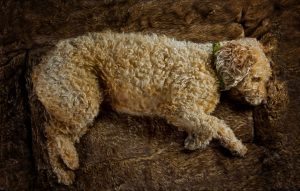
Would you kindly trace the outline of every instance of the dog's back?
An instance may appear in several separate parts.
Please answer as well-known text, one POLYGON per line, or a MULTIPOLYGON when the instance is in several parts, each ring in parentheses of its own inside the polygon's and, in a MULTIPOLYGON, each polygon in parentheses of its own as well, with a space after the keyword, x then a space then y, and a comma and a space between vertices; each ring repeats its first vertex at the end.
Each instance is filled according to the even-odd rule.
POLYGON ((118 111, 139 115, 159 115, 160 107, 166 103, 171 102, 176 95, 183 89, 193 84, 194 88, 190 94, 201 99, 204 110, 207 110, 205 101, 211 101, 211 98, 218 99, 216 76, 211 64, 212 48, 211 44, 197 44, 189 42, 179 41, 162 36, 152 35, 130 34, 106 33, 94 34, 97 43, 96 47, 107 52, 105 56, 99 57, 99 61, 96 61, 102 79, 106 85, 111 101, 112 106, 118 111))
MULTIPOLYGON (((212 49, 211 44, 198 44, 171 39, 164 36, 133 34, 125 34, 106 32, 104 33, 92 33, 76 38, 64 40, 58 43, 56 49, 52 51, 44 61, 42 71, 46 75, 56 76, 55 78, 60 81, 59 84, 63 81, 71 86, 75 84, 69 82, 79 81, 76 84, 80 86, 80 81, 86 81, 86 77, 81 76, 84 72, 91 76, 88 78, 98 78, 104 86, 106 94, 113 108, 119 111, 137 115, 158 115, 161 105, 172 100, 178 93, 188 85, 192 84, 195 86, 190 94, 198 98, 205 111, 212 112, 211 102, 217 103, 218 99, 216 76, 211 64, 212 49), (44 71, 49 70, 54 71, 50 74, 44 71), (206 106, 206 101, 210 102, 210 107, 206 106), (214 98, 213 101, 209 98, 214 98)), ((53 91, 65 91, 69 87, 60 87, 56 83, 53 91)))

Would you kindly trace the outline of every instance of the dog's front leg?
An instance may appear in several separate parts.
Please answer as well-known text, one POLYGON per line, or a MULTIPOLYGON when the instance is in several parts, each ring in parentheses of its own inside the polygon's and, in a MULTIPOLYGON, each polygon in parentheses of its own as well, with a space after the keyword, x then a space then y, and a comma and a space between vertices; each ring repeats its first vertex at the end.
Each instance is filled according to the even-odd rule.
POLYGON ((232 130, 228 127, 224 121, 217 118, 213 116, 207 114, 200 109, 196 109, 192 107, 185 106, 168 113, 166 117, 169 122, 174 125, 185 130, 189 134, 185 141, 185 148, 192 150, 200 148, 204 148, 208 145, 212 138, 219 139, 222 145, 236 155, 243 156, 247 153, 247 148, 243 145, 241 141, 237 139, 232 130))

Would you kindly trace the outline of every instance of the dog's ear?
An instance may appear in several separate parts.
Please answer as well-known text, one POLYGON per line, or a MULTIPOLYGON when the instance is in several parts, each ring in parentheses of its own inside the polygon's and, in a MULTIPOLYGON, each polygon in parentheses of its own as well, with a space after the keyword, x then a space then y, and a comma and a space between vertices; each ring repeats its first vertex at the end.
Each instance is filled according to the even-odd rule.
POLYGON ((240 81, 242 81, 249 72, 251 67, 255 62, 256 60, 254 56, 252 55, 250 50, 248 46, 246 46, 238 44, 231 43, 227 43, 227 44, 221 47, 215 54, 215 65, 217 72, 218 75, 222 83, 221 86, 222 84, 221 90, 228 90, 233 87, 237 85, 240 81))

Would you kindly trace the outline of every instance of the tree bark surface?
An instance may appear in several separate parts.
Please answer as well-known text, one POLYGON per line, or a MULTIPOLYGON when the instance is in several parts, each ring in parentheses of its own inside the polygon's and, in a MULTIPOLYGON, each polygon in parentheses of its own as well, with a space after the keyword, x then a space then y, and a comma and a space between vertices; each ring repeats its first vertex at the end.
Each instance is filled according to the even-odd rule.
POLYGON ((179 1, 168 0, 162 1, 114 0, 96 1, 92 0, 72 1, 31 1, 23 2, 8 0, 1 3, 0 10, 0 94, 0 173, 0 190, 215 190, 300 190, 299 168, 300 122, 300 65, 300 33, 299 28, 300 6, 297 1, 263 0, 237 1, 208 0, 202 1, 189 0, 179 1), (237 104, 223 95, 220 103, 214 115, 226 121, 238 136, 247 145, 249 152, 245 158, 233 157, 215 141, 207 149, 190 152, 183 149, 183 142, 186 135, 159 118, 136 117, 117 113, 105 106, 93 126, 76 146, 79 152, 80 168, 76 172, 76 182, 69 187, 58 184, 50 166, 46 148, 43 123, 47 121, 48 115, 34 93, 30 77, 31 69, 40 59, 58 40, 83 34, 87 32, 109 30, 123 32, 136 32, 164 34, 179 40, 189 40, 195 42, 215 41, 239 38, 245 36, 258 38, 267 47, 273 47, 268 56, 272 58, 273 78, 274 83, 270 90, 269 105, 254 108, 237 104))

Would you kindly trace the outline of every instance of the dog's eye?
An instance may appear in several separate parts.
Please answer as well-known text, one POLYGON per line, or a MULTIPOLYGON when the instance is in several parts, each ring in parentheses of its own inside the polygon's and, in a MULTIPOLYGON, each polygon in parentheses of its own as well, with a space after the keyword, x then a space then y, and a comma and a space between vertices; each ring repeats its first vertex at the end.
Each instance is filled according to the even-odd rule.
POLYGON ((257 82, 261 81, 261 78, 259 77, 254 77, 253 76, 252 81, 257 82))

